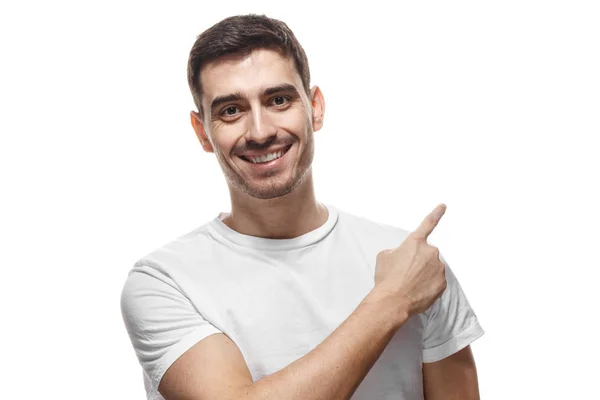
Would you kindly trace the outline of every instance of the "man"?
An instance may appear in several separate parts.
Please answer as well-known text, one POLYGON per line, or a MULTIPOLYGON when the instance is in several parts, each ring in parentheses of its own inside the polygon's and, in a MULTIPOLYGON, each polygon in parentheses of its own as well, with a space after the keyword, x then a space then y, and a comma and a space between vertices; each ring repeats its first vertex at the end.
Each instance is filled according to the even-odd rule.
POLYGON ((310 87, 310 73, 304 51, 285 23, 262 16, 251 15, 226 18, 200 35, 191 50, 188 67, 189 83, 198 111, 191 112, 191 123, 205 152, 214 153, 227 179, 231 200, 231 210, 154 251, 134 264, 123 289, 121 303, 125 324, 143 370, 148 398, 173 400, 272 399, 386 399, 479 399, 476 370, 469 344, 484 333, 454 275, 437 249, 426 242, 446 209, 442 203, 412 232, 372 222, 316 201, 311 170, 314 148, 313 134, 322 127, 325 110, 324 96, 317 86, 310 87))

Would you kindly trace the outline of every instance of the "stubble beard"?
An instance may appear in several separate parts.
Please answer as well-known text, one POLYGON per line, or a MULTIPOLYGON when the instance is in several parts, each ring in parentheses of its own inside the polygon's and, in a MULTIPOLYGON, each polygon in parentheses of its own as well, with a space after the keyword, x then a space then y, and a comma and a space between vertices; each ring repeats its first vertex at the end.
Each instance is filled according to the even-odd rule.
POLYGON ((279 177, 266 177, 262 178, 263 182, 259 185, 252 185, 247 182, 235 171, 231 167, 224 158, 222 154, 218 154, 217 158, 228 184, 255 198, 264 200, 276 198, 284 196, 290 193, 303 182, 310 170, 314 157, 314 139, 312 130, 307 136, 306 147, 300 156, 300 160, 296 169, 292 176, 288 179, 284 181, 279 177))

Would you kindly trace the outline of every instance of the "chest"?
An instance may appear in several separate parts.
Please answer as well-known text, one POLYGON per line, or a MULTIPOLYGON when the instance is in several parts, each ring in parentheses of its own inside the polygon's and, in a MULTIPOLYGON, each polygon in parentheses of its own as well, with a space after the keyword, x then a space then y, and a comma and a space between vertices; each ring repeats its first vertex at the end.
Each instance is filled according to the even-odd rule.
MULTIPOLYGON (((202 314, 232 339, 239 347, 255 380, 279 370, 311 351, 337 328, 355 309, 373 287, 374 258, 357 248, 347 248, 343 251, 297 251, 292 254, 263 254, 251 257, 229 255, 218 263, 221 273, 195 277, 194 281, 199 282, 194 292, 205 294, 196 302, 202 314)), ((407 359, 407 352, 412 352, 412 358, 420 356, 421 334, 417 320, 398 332, 382 356, 380 364, 387 364, 386 370, 399 371, 400 361, 407 359)))
POLYGON ((264 371, 286 365, 310 351, 326 337, 351 314, 373 286, 373 276, 368 265, 363 258, 337 252, 329 254, 297 252, 293 254, 263 255, 259 260, 242 257, 230 260, 227 269, 231 268, 221 282, 214 282, 210 287, 213 317, 220 324, 220 328, 236 342, 249 363, 262 363, 268 360, 273 360, 264 371))

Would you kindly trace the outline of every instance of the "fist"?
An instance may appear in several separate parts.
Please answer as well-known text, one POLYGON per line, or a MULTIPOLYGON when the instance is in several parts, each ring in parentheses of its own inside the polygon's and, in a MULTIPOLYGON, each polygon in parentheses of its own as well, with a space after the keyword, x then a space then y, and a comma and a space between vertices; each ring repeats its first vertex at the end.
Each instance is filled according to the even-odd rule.
POLYGON ((381 251, 377 256, 375 275, 375 289, 383 291, 392 296, 400 303, 408 308, 409 315, 421 313, 428 309, 436 299, 440 297, 446 287, 445 266, 439 258, 440 253, 438 248, 427 243, 428 237, 444 214, 446 209, 445 204, 440 204, 427 216, 416 230, 410 233, 398 247, 381 251))

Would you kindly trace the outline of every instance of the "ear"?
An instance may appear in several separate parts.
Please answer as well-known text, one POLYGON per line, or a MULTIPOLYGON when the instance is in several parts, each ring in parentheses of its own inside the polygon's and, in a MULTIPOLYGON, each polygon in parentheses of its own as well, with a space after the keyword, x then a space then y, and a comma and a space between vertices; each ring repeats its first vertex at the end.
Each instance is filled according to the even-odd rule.
POLYGON ((194 130, 204 150, 205 151, 210 153, 214 152, 212 145, 207 136, 204 128, 204 124, 200 116, 200 114, 194 111, 190 112, 191 123, 194 130))
POLYGON ((313 131, 317 131, 321 129, 323 125, 324 116, 325 112, 325 101, 322 92, 318 86, 314 86, 311 90, 312 111, 313 123, 313 131))

